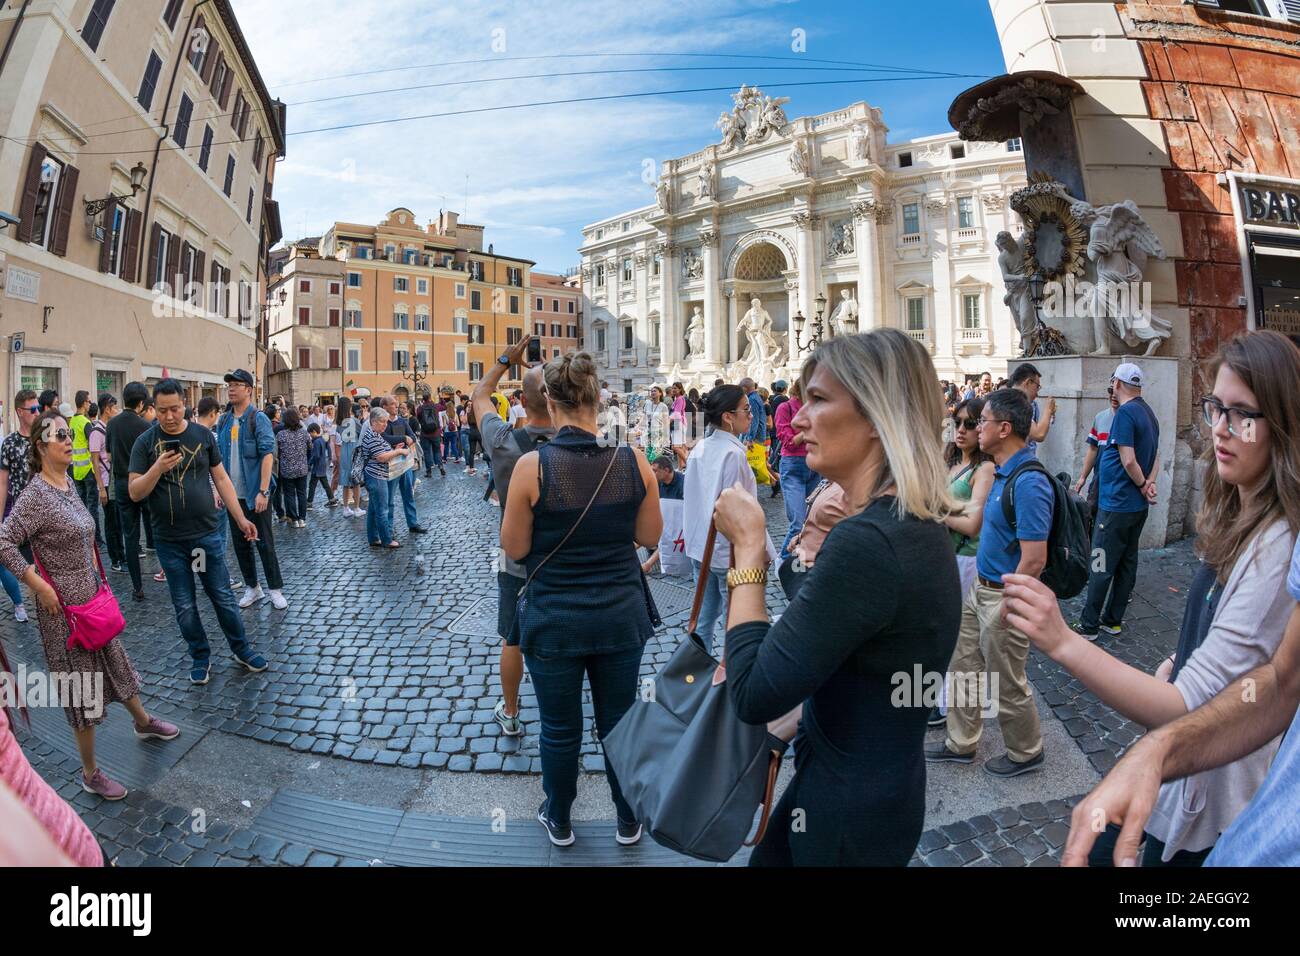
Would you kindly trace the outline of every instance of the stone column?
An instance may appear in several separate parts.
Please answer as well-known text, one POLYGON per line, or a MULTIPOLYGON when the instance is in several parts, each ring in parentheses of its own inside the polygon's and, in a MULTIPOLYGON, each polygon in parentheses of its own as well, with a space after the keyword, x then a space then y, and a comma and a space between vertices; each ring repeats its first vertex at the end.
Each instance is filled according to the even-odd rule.
POLYGON ((727 298, 726 343, 726 350, 722 360, 724 364, 734 363, 739 360, 742 350, 739 340, 738 325, 739 318, 749 307, 747 297, 737 291, 734 287, 724 289, 724 294, 727 298))
POLYGON ((859 332, 879 327, 885 324, 878 300, 878 232, 876 218, 879 208, 873 200, 855 201, 851 204, 855 227, 855 250, 858 268, 857 297, 859 305, 859 332))
POLYGON ((799 349, 796 341, 796 334, 794 317, 799 308, 799 294, 800 284, 797 274, 784 279, 788 300, 788 321, 786 351, 787 364, 793 371, 800 363, 799 349))
MULTIPOLYGON (((819 219, 808 212, 794 213, 793 219, 798 229, 797 242, 799 277, 799 309, 811 324, 816 318, 816 298, 820 282, 820 277, 817 263, 815 230, 819 219)), ((823 316, 824 323, 828 317, 823 316)))
POLYGON ((652 250, 652 254, 657 251, 661 257, 660 288, 660 310, 662 318, 662 362, 670 368, 681 361, 684 350, 684 335, 676 289, 677 270, 676 248, 670 240, 666 239, 657 243, 652 250))
POLYGON ((708 363, 717 364, 722 361, 722 348, 726 332, 723 327, 724 319, 719 301, 720 283, 718 256, 718 230, 706 227, 699 232, 704 271, 705 358, 708 363))

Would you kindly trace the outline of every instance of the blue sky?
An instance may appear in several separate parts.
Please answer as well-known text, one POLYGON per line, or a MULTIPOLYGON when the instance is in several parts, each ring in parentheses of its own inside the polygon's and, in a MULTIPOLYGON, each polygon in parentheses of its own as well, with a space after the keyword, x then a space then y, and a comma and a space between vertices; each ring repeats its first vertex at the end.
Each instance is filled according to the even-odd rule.
POLYGON ((234 0, 235 9, 272 94, 290 103, 288 153, 275 182, 287 239, 320 232, 335 220, 375 222, 392 207, 407 206, 425 223, 445 206, 486 227, 485 241, 555 272, 576 264, 581 225, 653 201, 653 187, 642 180, 645 163, 692 152, 719 139, 713 123, 731 104, 729 92, 717 91, 484 112, 318 133, 300 131, 390 118, 618 93, 752 85, 791 99, 785 110, 791 118, 833 110, 862 99, 883 110, 891 142, 949 131, 945 111, 955 95, 983 77, 1003 73, 1003 60, 986 0, 826 0, 567 0, 560 2, 404 0, 234 0), (814 61, 828 60, 975 75, 971 78, 869 81, 871 73, 814 61), (661 68, 659 72, 575 76, 558 73, 661 68), (785 87, 781 84, 847 80, 835 85, 785 87), (394 67, 413 68, 365 76, 340 76, 394 67), (805 50, 795 52, 796 31, 802 31, 805 50), (521 59, 582 53, 574 59, 521 59), (757 55, 790 59, 737 59, 757 55))

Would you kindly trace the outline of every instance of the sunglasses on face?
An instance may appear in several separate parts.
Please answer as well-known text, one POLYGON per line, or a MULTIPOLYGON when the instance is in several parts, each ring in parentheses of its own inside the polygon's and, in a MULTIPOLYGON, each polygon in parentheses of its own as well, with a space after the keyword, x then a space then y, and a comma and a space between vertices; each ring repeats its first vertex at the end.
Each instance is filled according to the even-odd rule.
POLYGON ((965 430, 972 431, 978 428, 980 419, 964 417, 955 419, 955 423, 958 428, 964 428, 965 430))
POLYGON ((66 428, 60 428, 51 432, 52 440, 63 442, 71 440, 72 436, 72 432, 66 428))
POLYGON ((33 405, 24 410, 31 414, 39 414, 40 410, 39 405, 33 405))

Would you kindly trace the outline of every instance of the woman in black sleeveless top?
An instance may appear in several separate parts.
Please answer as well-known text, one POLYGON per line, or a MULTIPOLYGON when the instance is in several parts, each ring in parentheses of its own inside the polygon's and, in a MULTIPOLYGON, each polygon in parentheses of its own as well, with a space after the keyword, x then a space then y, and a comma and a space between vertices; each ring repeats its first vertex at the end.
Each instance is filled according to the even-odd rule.
MULTIPOLYGON (((541 725, 539 741, 546 799, 537 815, 555 846, 571 846, 570 809, 575 796, 583 728, 582 691, 584 673, 591 688, 596 728, 603 739, 634 702, 643 646, 653 632, 635 546, 655 547, 662 530, 656 479, 641 451, 625 446, 608 447, 598 437, 599 384, 590 354, 572 354, 552 360, 544 369, 548 408, 559 431, 544 447, 521 457, 513 472, 501 534, 501 546, 511 559, 525 563, 530 579, 523 591, 515 625, 539 706, 541 725)), ((636 843, 641 833, 610 769, 605 768, 618 818, 618 843, 636 843)))

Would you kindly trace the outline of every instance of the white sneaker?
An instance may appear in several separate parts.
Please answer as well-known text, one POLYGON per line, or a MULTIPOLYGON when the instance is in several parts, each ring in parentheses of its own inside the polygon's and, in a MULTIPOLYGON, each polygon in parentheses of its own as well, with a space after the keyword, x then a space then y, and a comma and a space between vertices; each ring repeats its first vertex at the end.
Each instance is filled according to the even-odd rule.
POLYGON ((282 611, 288 607, 288 603, 280 590, 274 589, 268 589, 268 594, 272 603, 274 608, 282 611))
POLYGON ((348 506, 343 508, 343 514, 346 516, 353 516, 354 512, 350 506, 348 506))
POLYGON ((21 623, 28 621, 28 613, 24 605, 21 604, 14 607, 14 617, 16 621, 21 623))
POLYGON ((257 586, 256 588, 246 587, 244 593, 239 602, 239 608, 246 608, 265 597, 261 587, 257 586))

